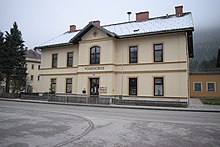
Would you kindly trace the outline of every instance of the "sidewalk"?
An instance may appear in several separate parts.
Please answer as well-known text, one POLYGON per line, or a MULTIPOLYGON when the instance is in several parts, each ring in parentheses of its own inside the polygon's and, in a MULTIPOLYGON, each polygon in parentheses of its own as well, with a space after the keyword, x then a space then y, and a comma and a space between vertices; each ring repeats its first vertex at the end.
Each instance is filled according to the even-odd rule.
POLYGON ((10 101, 19 102, 36 103, 47 104, 64 105, 81 106, 98 107, 115 108, 135 109, 139 109, 154 110, 158 110, 175 111, 182 111, 199 112, 215 112, 220 113, 220 106, 210 105, 203 105, 200 100, 196 99, 190 99, 190 104, 189 106, 185 108, 181 107, 168 107, 150 106, 145 106, 127 105, 118 105, 112 104, 108 105, 94 104, 76 103, 72 103, 54 102, 43 101, 33 100, 13 99, 9 98, 0 98, 0 101, 10 101))

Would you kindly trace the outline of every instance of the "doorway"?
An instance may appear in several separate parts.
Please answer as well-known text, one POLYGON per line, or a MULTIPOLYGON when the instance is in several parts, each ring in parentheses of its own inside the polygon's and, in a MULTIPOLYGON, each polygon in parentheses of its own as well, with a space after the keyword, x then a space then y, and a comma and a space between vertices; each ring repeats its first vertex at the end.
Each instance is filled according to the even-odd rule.
POLYGON ((90 95, 93 96, 98 96, 99 94, 99 78, 90 78, 90 95))

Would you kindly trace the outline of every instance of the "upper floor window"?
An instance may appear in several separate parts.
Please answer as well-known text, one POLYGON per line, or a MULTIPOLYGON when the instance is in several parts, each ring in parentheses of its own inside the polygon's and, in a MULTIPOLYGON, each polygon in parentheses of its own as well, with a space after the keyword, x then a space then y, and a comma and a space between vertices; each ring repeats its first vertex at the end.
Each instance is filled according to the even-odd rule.
POLYGON ((163 44, 154 44, 154 62, 163 62, 163 44))
POLYGON ((73 65, 73 52, 68 52, 67 55, 67 67, 72 67, 73 65))
POLYGON ((57 62, 58 58, 57 60, 58 55, 56 54, 52 54, 52 68, 56 68, 57 66, 57 62))
POLYGON ((32 64, 31 68, 34 69, 34 64, 32 64))
POLYGON ((40 70, 40 65, 38 65, 38 70, 40 70))
POLYGON ((214 82, 207 82, 206 85, 206 90, 209 91, 216 91, 216 83, 214 82))
POLYGON ((137 63, 138 61, 138 47, 136 46, 131 46, 133 47, 129 47, 129 63, 137 63))
POLYGON ((194 85, 194 89, 193 87, 194 91, 202 91, 202 83, 200 82, 195 82, 193 83, 194 85))
POLYGON ((91 48, 90 49, 90 64, 100 64, 100 48, 101 47, 95 46, 91 48))

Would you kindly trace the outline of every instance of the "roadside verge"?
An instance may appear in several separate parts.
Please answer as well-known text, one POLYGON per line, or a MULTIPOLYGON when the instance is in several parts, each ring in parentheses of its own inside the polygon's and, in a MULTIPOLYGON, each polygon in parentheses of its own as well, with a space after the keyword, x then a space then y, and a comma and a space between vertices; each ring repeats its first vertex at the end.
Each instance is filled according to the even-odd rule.
POLYGON ((50 102, 46 101, 32 100, 14 99, 8 98, 0 98, 0 101, 7 101, 20 102, 33 103, 48 104, 61 105, 78 106, 98 107, 112 108, 116 108, 133 109, 139 109, 152 110, 156 110, 173 111, 181 111, 198 112, 213 112, 220 113, 220 106, 216 107, 206 106, 207 105, 201 106, 197 106, 199 107, 194 106, 190 106, 185 108, 181 107, 168 107, 150 106, 145 106, 127 105, 116 105, 112 104, 108 105, 98 104, 92 104, 78 103, 74 103, 56 102, 50 102))

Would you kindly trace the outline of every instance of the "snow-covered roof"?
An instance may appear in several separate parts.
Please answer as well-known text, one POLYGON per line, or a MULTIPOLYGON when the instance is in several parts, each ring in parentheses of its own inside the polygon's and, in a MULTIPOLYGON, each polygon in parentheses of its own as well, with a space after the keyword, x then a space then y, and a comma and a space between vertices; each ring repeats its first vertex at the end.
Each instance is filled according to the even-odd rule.
MULTIPOLYGON (((193 30, 193 21, 191 13, 184 13, 180 16, 172 15, 163 16, 163 17, 152 18, 145 21, 138 22, 134 21, 122 23, 108 25, 102 26, 100 28, 107 31, 107 33, 112 32, 110 33, 115 34, 115 37, 120 38, 136 36, 141 35, 147 35, 161 33, 179 31, 186 30, 188 29, 193 30)), ((56 45, 60 45, 69 44, 77 37, 78 37, 77 33, 84 31, 85 29, 81 29, 83 30, 78 30, 75 32, 67 32, 56 37, 42 44, 38 47, 37 48, 43 47, 47 47, 56 45)), ((88 24, 85 28, 88 30, 88 24)), ((94 25, 93 22, 92 25, 94 25)))
POLYGON ((167 31, 174 30, 180 30, 188 28, 193 28, 193 22, 192 18, 191 13, 189 13, 182 16, 176 16, 176 15, 160 17, 156 18, 150 19, 146 21, 137 22, 135 21, 128 23, 124 23, 112 25, 109 25, 102 27, 120 36, 125 36, 137 34, 141 34, 146 33, 144 34, 150 33, 167 31))
POLYGON ((44 47, 42 46, 48 46, 60 44, 65 44, 69 43, 70 40, 76 35, 80 32, 79 30, 75 32, 66 32, 48 41, 40 45, 40 46, 44 47))

